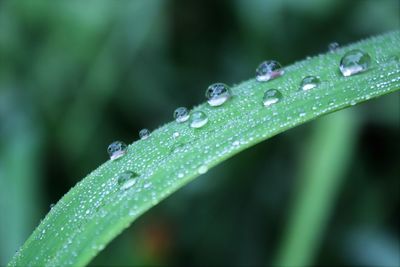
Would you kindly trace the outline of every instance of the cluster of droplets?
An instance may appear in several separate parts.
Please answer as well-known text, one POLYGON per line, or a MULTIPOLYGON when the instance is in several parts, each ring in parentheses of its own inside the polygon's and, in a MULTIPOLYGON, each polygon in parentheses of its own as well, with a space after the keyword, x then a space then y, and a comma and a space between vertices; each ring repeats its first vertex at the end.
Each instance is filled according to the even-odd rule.
MULTIPOLYGON (((371 58, 369 54, 359 49, 354 49, 344 54, 340 61, 339 69, 343 76, 347 77, 369 70, 371 63, 371 58)), ((283 75, 284 73, 279 62, 272 60, 262 62, 256 70, 256 80, 260 82, 265 82, 274 79, 283 75)), ((280 102, 283 97, 282 93, 276 89, 268 89, 264 94, 262 103, 265 107, 269 107, 274 104, 280 102)), ((321 82, 318 76, 311 75, 303 78, 300 83, 300 91, 308 91, 319 86, 321 82)), ((338 43, 334 42, 334 43, 329 44, 329 52, 334 53, 340 48, 338 43)))
MULTIPOLYGON (((342 75, 346 77, 363 72, 369 69, 371 64, 371 59, 368 53, 358 49, 354 49, 344 54, 340 61, 339 68, 342 75)), ((209 118, 204 110, 194 110, 191 112, 185 107, 179 107, 174 110, 173 115, 174 120, 179 124, 187 123, 190 128, 197 129, 204 127, 209 122, 209 118)), ((206 100, 210 107, 214 108, 218 108, 228 102, 232 97, 232 92, 228 85, 221 83, 213 83, 205 91, 206 100)), ((274 60, 268 60, 261 63, 256 69, 256 80, 263 83, 268 82, 284 75, 285 71, 279 62, 274 60)), ((264 93, 262 100, 262 106, 268 108, 282 101, 284 97, 280 90, 272 88, 268 88, 264 93)), ((136 184, 138 174, 132 171, 124 171, 117 176, 117 182, 120 186, 120 188, 126 190, 136 184)), ((126 154, 127 149, 127 145, 119 140, 109 144, 108 151, 111 160, 117 160, 126 154)), ((320 77, 313 75, 303 77, 299 84, 299 91, 309 91, 318 87, 321 83, 320 77)), ((139 133, 140 140, 145 140, 149 138, 152 133, 147 129, 142 129, 139 133)), ((330 53, 337 53, 339 47, 338 43, 332 43, 328 45, 330 53)), ((173 139, 179 140, 181 134, 176 130, 172 135, 173 139)), ((202 165, 198 172, 201 174, 205 172, 206 165, 202 165)), ((299 117, 303 117, 307 113, 303 110, 299 110, 299 117)), ((290 115, 287 120, 290 120, 290 115)))
MULTIPOLYGON (((108 209, 103 208, 113 201, 121 201, 129 205, 129 216, 136 216, 140 212, 139 203, 149 201, 154 204, 169 193, 174 179, 184 179, 194 171, 198 174, 205 174, 211 166, 210 158, 198 160, 202 157, 197 157, 192 161, 174 169, 176 176, 169 179, 164 184, 149 179, 153 174, 151 168, 147 168, 145 173, 139 171, 149 161, 129 159, 119 164, 110 164, 111 168, 120 168, 117 175, 102 182, 100 190, 93 192, 89 190, 84 193, 91 196, 88 201, 79 203, 80 207, 76 211, 76 215, 72 216, 66 223, 58 228, 57 233, 53 232, 51 227, 40 229, 39 239, 48 236, 64 235, 68 228, 80 222, 84 226, 83 221, 95 218, 94 216, 107 216, 108 209), (139 192, 147 190, 146 194, 130 194, 134 192, 139 192), (132 199, 141 201, 133 202, 124 196, 129 195, 132 199), (114 194, 119 197, 107 197, 114 194), (132 166, 134 161, 135 167, 132 166)), ((205 94, 209 106, 202 109, 197 109, 190 111, 185 107, 179 107, 173 112, 176 128, 173 132, 169 132, 170 128, 167 127, 159 131, 172 135, 170 153, 182 157, 194 146, 205 155, 211 156, 213 146, 208 144, 187 141, 183 127, 192 134, 202 130, 212 119, 207 116, 207 110, 229 110, 225 108, 234 98, 230 88, 226 84, 220 83, 214 83, 207 88, 205 94)), ((267 88, 263 95, 260 109, 264 107, 271 110, 272 115, 261 119, 267 122, 279 113, 273 106, 283 102, 284 96, 279 87, 275 87, 271 81, 282 76, 285 72, 277 61, 264 61, 257 69, 256 74, 257 81, 273 88, 267 88)), ((368 54, 360 50, 353 50, 344 54, 336 71, 347 77, 367 71, 371 64, 371 59, 368 54)), ((252 142, 257 136, 253 135, 243 136, 241 131, 220 143, 216 144, 218 156, 222 156, 252 142)), ((302 95, 306 97, 311 96, 310 92, 321 85, 321 78, 315 73, 310 73, 310 75, 302 78, 299 82, 296 94, 302 95)), ((125 142, 115 141, 108 146, 107 151, 112 161, 116 162, 129 152, 125 142)), ((152 133, 147 129, 143 129, 138 133, 142 143, 154 141, 156 133, 152 133)), ((160 144, 161 149, 154 152, 157 158, 150 166, 161 165, 166 162, 162 160, 165 139, 160 144)), ((253 118, 250 113, 246 122, 249 127, 256 127, 260 121, 253 118)), ((288 114, 285 122, 279 125, 272 125, 269 130, 273 131, 285 123, 289 124, 293 118, 293 114, 288 114)), ((307 116, 308 111, 299 106, 295 112, 301 119, 307 116)), ((236 121, 228 121, 224 128, 237 130, 236 121)), ((320 112, 323 101, 317 101, 312 108, 313 112, 320 112)), ((334 98, 326 100, 327 108, 332 108, 338 101, 334 98)), ((399 57, 394 57, 387 60, 390 64, 399 64, 399 57)), ((100 177, 104 173, 96 170, 92 177, 100 177)), ((62 206, 57 205, 51 212, 58 212, 58 209, 62 211, 62 206)), ((94 245, 95 250, 101 250, 103 245, 94 245)), ((66 246, 74 243, 72 238, 66 242, 66 246)), ((329 49, 333 53, 339 53, 337 46, 335 49, 329 49)), ((250 89, 254 89, 254 83, 251 83, 250 89)), ((91 182, 88 178, 84 182, 91 182)), ((357 103, 352 101, 351 105, 357 103)))

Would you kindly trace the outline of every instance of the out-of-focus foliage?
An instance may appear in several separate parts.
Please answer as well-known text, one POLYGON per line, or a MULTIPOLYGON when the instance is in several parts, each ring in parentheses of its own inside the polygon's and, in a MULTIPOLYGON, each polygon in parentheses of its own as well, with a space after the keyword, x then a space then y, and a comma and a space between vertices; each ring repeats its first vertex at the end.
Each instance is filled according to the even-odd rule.
MULTIPOLYGON (((106 159, 105 147, 115 139, 130 141, 136 139, 138 130, 144 127, 152 129, 171 119, 172 111, 179 105, 191 106, 203 101, 204 90, 210 82, 221 81, 232 84, 252 76, 258 63, 265 59, 274 58, 285 64, 326 50, 329 42, 336 41, 343 44, 400 27, 399 2, 395 0, 323 1, 245 1, 161 1, 156 0, 118 1, 18 1, 0 1, 0 215, 0 264, 5 264, 55 202, 82 177, 106 159)), ((294 130, 245 152, 205 175, 145 215, 95 259, 94 264, 243 264, 267 264, 275 260, 289 224, 293 201, 300 190, 310 152, 308 147, 315 142, 318 121, 294 130)), ((353 112, 355 141, 346 151, 342 181, 333 194, 334 201, 320 235, 320 244, 313 252, 313 263, 399 265, 399 211, 400 113, 399 93, 355 108, 353 112)))

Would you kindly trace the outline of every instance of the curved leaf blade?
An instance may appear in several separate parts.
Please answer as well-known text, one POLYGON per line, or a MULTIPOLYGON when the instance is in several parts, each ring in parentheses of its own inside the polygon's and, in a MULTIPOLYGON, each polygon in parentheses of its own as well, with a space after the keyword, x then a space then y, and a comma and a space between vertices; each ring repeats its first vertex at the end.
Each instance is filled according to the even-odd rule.
POLYGON ((108 161, 91 173, 68 192, 49 213, 10 262, 10 266, 29 265, 85 265, 115 237, 133 222, 136 218, 163 199, 212 167, 245 149, 286 130, 321 116, 400 89, 400 73, 399 62, 388 58, 400 55, 400 32, 397 31, 362 41, 340 49, 336 52, 317 56, 294 64, 285 68, 285 74, 281 77, 265 83, 260 83, 252 79, 233 87, 234 97, 222 106, 214 108, 204 104, 193 109, 205 111, 209 118, 209 123, 199 129, 190 128, 187 122, 182 124, 171 122, 154 131, 148 139, 134 142, 128 149, 127 155, 116 161, 108 161), (338 67, 341 56, 347 51, 356 48, 369 52, 374 61, 369 71, 345 78, 340 73, 338 67), (126 190, 122 190, 117 183, 116 175, 126 170, 132 170, 140 175, 135 185, 126 190), (265 91, 272 88, 280 90, 285 97, 279 102, 267 109, 262 104, 262 98, 265 91), (298 91, 300 80, 306 75, 318 75, 322 81, 319 87, 306 92, 298 91))

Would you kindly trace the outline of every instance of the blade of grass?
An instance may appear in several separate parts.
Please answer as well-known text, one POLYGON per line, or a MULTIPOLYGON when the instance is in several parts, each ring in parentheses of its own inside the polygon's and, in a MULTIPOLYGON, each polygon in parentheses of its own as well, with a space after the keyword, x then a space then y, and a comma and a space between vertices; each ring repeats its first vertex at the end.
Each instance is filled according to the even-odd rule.
POLYGON ((322 119, 317 123, 314 135, 310 141, 309 148, 304 157, 303 164, 304 168, 300 175, 298 194, 293 200, 293 206, 290 214, 287 220, 288 224, 282 246, 277 259, 277 266, 309 266, 312 262, 318 246, 323 236, 323 232, 332 210, 334 201, 337 195, 344 178, 344 173, 348 167, 353 148, 355 144, 358 125, 351 112, 346 110, 328 116, 322 119))
POLYGON ((193 109, 205 111, 210 122, 200 129, 189 128, 188 122, 181 124, 171 122, 154 131, 148 139, 135 142, 129 147, 126 155, 119 160, 106 162, 80 182, 65 195, 50 212, 11 261, 9 266, 30 265, 85 265, 115 237, 133 222, 140 215, 169 195, 212 167, 243 150, 275 135, 325 114, 398 90, 400 86, 400 70, 397 62, 387 63, 384 59, 400 54, 400 39, 399 32, 393 32, 362 41, 340 49, 336 52, 317 56, 286 67, 284 76, 266 83, 260 83, 252 79, 231 88, 235 97, 219 108, 210 107, 205 103, 193 109), (339 72, 338 67, 340 59, 346 51, 354 48, 363 49, 379 62, 373 62, 370 71, 349 77, 343 77, 339 72), (127 169, 139 174, 136 184, 127 190, 122 190, 117 183, 117 175, 127 169), (265 108, 261 103, 264 92, 272 87, 281 91, 284 96, 282 100, 269 108, 265 108), (307 75, 319 75, 322 82, 319 87, 306 92, 298 91, 300 80, 307 75))

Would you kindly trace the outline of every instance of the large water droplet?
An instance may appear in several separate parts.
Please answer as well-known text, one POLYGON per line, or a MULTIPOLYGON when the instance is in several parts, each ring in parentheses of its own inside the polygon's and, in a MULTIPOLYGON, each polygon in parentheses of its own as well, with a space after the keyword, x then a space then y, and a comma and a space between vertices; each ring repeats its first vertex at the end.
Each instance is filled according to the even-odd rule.
POLYGON ((120 189, 124 190, 128 189, 134 185, 137 181, 136 177, 140 176, 136 173, 131 171, 124 171, 117 176, 117 180, 118 184, 120 187, 120 189))
POLYGON ((282 93, 279 91, 275 89, 269 89, 271 90, 267 90, 264 94, 263 101, 263 105, 266 107, 268 107, 280 101, 283 97, 282 93))
POLYGON ((328 47, 329 51, 332 53, 336 52, 339 48, 339 43, 335 42, 333 42, 329 44, 328 47))
POLYGON ((217 83, 210 85, 207 89, 205 95, 208 102, 210 106, 219 106, 223 104, 230 98, 231 94, 230 89, 226 84, 222 83, 217 83))
POLYGON ((145 140, 146 139, 150 136, 150 132, 149 130, 145 128, 145 129, 140 130, 139 132, 139 136, 141 140, 145 140))
POLYGON ((187 121, 189 118, 190 117, 188 109, 185 107, 177 107, 179 108, 175 109, 173 116, 176 121, 176 122, 181 123, 187 121))
POLYGON ((320 81, 318 77, 316 76, 305 76, 301 82, 300 86, 300 90, 306 91, 312 89, 316 87, 320 84, 320 81))
POLYGON ((369 68, 371 61, 369 54, 358 49, 356 49, 348 52, 343 56, 340 62, 340 70, 344 77, 345 76, 349 76, 362 72, 366 71, 369 68))
POLYGON ((261 63, 256 70, 256 80, 262 82, 271 80, 276 78, 284 74, 284 71, 281 66, 280 63, 274 60, 269 60, 261 63))
POLYGON ((195 128, 200 128, 204 126, 208 121, 208 117, 207 116, 204 112, 200 111, 196 111, 191 114, 190 127, 195 128))
POLYGON ((109 145, 107 150, 111 160, 115 160, 123 156, 126 152, 127 146, 124 142, 120 141, 115 141, 109 145))

